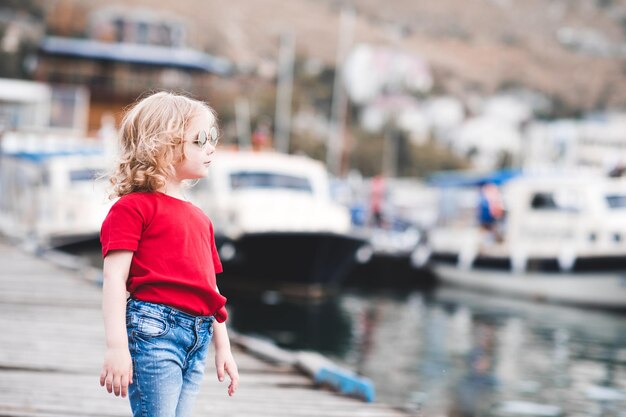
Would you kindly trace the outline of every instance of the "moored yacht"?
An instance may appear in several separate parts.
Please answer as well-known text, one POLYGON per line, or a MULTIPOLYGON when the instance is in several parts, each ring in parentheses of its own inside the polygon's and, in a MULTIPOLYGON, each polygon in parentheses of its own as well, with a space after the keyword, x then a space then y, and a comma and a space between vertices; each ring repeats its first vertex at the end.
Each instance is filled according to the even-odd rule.
POLYGON ((114 142, 114 128, 112 120, 105 120, 98 138, 87 136, 87 124, 89 93, 84 87, 54 86, 43 83, 0 78, 0 234, 35 248, 49 248, 98 238, 101 223, 112 203, 106 198, 105 179, 95 180, 106 169, 114 142))
POLYGON ((503 217, 494 222, 491 227, 481 226, 476 217, 477 189, 466 185, 482 185, 489 182, 489 178, 478 179, 474 184, 463 183, 464 187, 447 186, 442 188, 442 216, 437 225, 429 232, 428 247, 420 250, 430 252, 429 264, 443 282, 489 292, 497 292, 540 300, 607 308, 626 308, 626 180, 619 178, 609 178, 591 175, 520 175, 503 182, 500 186, 505 209, 503 217))
POLYGON ((269 282, 289 284, 301 284, 331 287, 338 285, 346 274, 358 259, 366 262, 369 250, 364 239, 351 233, 349 210, 331 200, 327 172, 321 163, 305 156, 287 155, 274 152, 256 152, 220 150, 212 163, 208 178, 192 189, 193 200, 207 213, 214 223, 218 249, 226 270, 261 286, 269 282))
POLYGON ((96 180, 106 168, 106 160, 99 143, 94 140, 69 140, 45 133, 28 135, 22 132, 16 133, 10 132, 3 136, 3 145, 0 149, 0 233, 35 247, 51 248, 98 238, 101 223, 112 204, 106 197, 106 179, 96 180))

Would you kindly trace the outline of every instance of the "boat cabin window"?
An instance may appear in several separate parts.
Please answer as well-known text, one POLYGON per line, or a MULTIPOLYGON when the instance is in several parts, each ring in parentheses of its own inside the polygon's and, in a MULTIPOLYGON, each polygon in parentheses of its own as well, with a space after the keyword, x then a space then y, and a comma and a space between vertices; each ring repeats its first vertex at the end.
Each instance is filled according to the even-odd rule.
POLYGON ((614 194, 616 195, 607 195, 606 198, 607 203, 610 209, 622 209, 626 208, 626 195, 620 195, 614 194))
POLYGON ((310 180, 305 177, 267 172, 255 172, 247 171, 245 172, 235 172, 230 175, 230 181, 231 189, 235 190, 261 188, 266 189, 286 189, 310 193, 314 192, 310 180))
POLYGON ((534 210, 557 211, 576 212, 581 211, 577 200, 574 194, 568 193, 537 192, 532 195, 530 206, 534 210))

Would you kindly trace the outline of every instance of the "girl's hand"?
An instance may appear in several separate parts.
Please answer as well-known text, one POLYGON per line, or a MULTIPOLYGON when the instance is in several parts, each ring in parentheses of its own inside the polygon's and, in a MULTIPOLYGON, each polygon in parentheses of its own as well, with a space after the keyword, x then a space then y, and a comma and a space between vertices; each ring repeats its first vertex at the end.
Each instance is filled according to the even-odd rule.
POLYGON ((100 378, 100 385, 106 388, 109 393, 113 393, 118 396, 126 397, 128 390, 128 385, 133 382, 133 373, 131 356, 128 348, 109 348, 106 350, 104 362, 100 378))
POLYGON ((235 361, 230 349, 216 347, 215 362, 218 379, 221 383, 224 379, 224 373, 226 372, 230 379, 230 383, 228 387, 228 392, 229 396, 233 396, 237 389, 239 384, 239 378, 238 369, 235 361))

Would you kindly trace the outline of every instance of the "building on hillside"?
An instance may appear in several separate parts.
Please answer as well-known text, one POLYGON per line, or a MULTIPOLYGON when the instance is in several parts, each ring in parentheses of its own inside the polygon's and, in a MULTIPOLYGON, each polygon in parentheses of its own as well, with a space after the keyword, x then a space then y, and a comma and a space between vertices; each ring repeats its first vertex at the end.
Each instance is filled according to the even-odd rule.
POLYGON ((560 120, 548 122, 538 121, 531 124, 528 133, 524 167, 536 171, 556 169, 563 170, 582 170, 588 172, 611 175, 624 175, 626 168, 626 114, 619 113, 588 116, 579 120, 560 120))
POLYGON ((54 86, 44 83, 15 79, 0 78, 0 142, 4 133, 16 131, 29 132, 40 137, 45 134, 56 132, 64 136, 82 136, 86 134, 87 127, 86 122, 88 114, 89 98, 89 91, 83 86, 54 86))
MULTIPOLYGON (((55 84, 83 85, 89 89, 91 100, 88 126, 90 130, 97 129, 104 114, 109 113, 118 114, 120 109, 132 102, 145 91, 165 88, 170 90, 190 92, 196 97, 204 98, 208 96, 212 77, 228 75, 231 71, 231 65, 227 60, 187 46, 186 41, 187 27, 184 20, 173 17, 171 13, 159 12, 140 8, 132 9, 106 6, 89 12, 85 20, 84 37, 46 36, 41 40, 37 64, 34 74, 35 80, 55 84)), ((50 27, 48 33, 63 33, 50 27)))

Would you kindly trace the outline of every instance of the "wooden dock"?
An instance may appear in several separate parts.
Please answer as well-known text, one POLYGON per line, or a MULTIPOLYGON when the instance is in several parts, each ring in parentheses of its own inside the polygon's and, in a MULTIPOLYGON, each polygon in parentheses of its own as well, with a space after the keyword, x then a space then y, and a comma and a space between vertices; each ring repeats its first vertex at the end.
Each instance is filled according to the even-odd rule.
MULTIPOLYGON (((104 350, 104 339, 100 303, 100 287, 84 278, 83 273, 64 268, 15 248, 0 239, 0 417, 14 417, 131 416, 128 399, 111 395, 99 386, 99 376, 104 350)), ((291 365, 279 365, 263 361, 235 343, 235 357, 239 365, 241 381, 239 390, 233 398, 227 396, 227 383, 217 383, 213 362, 209 359, 206 375, 195 409, 194 416, 247 417, 263 416, 326 417, 397 417, 409 415, 380 403, 367 403, 358 399, 346 397, 314 384, 310 378, 300 373, 291 365)))

